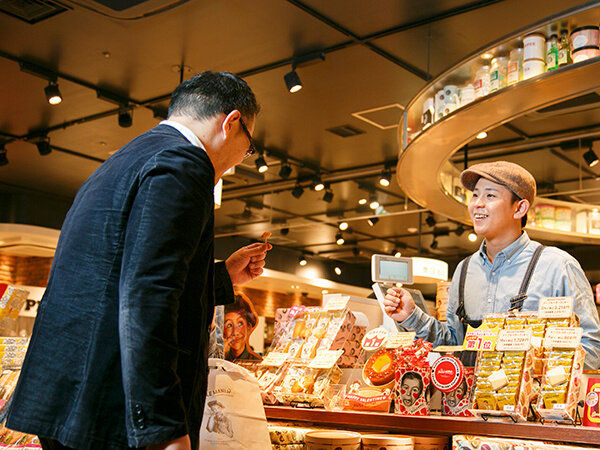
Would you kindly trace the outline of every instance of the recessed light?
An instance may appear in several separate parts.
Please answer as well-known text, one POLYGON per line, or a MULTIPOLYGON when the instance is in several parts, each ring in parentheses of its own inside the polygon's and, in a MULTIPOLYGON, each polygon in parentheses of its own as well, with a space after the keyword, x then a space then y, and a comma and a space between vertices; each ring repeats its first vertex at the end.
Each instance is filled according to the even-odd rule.
POLYGON ((482 140, 480 139, 485 139, 488 135, 487 136, 487 132, 483 131, 479 133, 476 137, 476 138, 482 140))

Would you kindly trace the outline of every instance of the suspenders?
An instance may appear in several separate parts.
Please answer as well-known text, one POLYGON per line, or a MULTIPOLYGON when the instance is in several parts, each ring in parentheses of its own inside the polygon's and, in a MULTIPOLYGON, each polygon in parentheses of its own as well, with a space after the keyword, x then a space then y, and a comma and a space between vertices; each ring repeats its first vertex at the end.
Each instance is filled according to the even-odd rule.
MULTIPOLYGON (((518 311, 522 308, 524 301, 527 297, 527 290, 531 280, 531 278, 544 247, 544 245, 539 245, 535 250, 532 256, 521 284, 518 294, 510 299, 510 306, 508 311, 518 311)), ((471 255, 465 259, 462 266, 459 281, 459 303, 456 313, 465 327, 469 324, 472 326, 477 327, 481 324, 481 321, 474 321, 470 320, 466 317, 466 313, 464 305, 464 289, 468 265, 472 255, 471 255)))

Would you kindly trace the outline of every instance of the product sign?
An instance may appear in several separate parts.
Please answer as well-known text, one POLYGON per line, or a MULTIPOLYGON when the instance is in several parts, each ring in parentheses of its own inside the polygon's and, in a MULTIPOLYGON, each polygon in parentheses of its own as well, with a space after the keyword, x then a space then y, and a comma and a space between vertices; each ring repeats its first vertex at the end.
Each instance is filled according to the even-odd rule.
POLYGON ((494 351, 496 346, 496 342, 498 338, 499 328, 498 326, 492 327, 484 323, 479 328, 474 328, 469 325, 465 334, 465 338, 463 342, 463 349, 471 351, 494 351))
POLYGON ((288 359, 289 355, 288 353, 274 352, 270 352, 261 362, 260 364, 266 366, 279 367, 288 359))
POLYGON ((526 351, 530 349, 531 345, 532 329, 502 329, 499 333, 496 348, 497 351, 526 351))
POLYGON ((323 369, 328 369, 334 366, 343 353, 343 350, 338 350, 334 351, 328 350, 323 350, 318 352, 317 356, 313 359, 309 365, 310 368, 323 369))
POLYGON ((412 346, 414 340, 416 336, 416 332, 400 332, 398 333, 391 333, 388 338, 386 342, 385 347, 390 349, 395 348, 412 346))
POLYGON ((435 361, 431 367, 432 379, 433 385, 439 390, 443 392, 451 392, 458 388, 464 377, 464 367, 460 360, 452 356, 442 356, 435 361))
POLYGON ((542 297, 539 302, 538 315, 539 318, 569 318, 572 314, 573 298, 569 295, 564 297, 542 297))
POLYGON ((290 308, 288 315, 289 319, 293 319, 304 312, 306 308, 304 305, 295 305, 290 308))
POLYGON ((388 336, 388 331, 383 328, 376 328, 366 333, 362 340, 361 345, 364 350, 368 351, 372 351, 377 349, 382 346, 382 345, 388 336))
POLYGON ((345 310, 347 305, 350 298, 349 296, 335 296, 337 297, 332 297, 330 298, 325 306, 326 310, 331 311, 336 311, 345 310))
POLYGON ((551 327, 547 328, 544 340, 544 348, 576 348, 580 343, 583 330, 579 327, 551 327))

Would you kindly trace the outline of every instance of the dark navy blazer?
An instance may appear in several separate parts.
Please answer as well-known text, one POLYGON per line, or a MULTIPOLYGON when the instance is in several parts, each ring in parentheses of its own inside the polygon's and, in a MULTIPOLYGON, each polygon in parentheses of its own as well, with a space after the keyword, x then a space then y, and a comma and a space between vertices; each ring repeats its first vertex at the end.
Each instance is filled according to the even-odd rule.
POLYGON ((192 145, 175 128, 161 124, 127 144, 98 168, 79 190, 63 225, 47 288, 39 308, 30 345, 8 417, 7 427, 58 440, 77 449, 115 449, 144 446, 173 439, 188 433, 196 447, 206 391, 208 334, 216 294, 224 304, 231 300, 233 292, 224 264, 213 264, 214 218, 214 169, 205 151, 192 145))

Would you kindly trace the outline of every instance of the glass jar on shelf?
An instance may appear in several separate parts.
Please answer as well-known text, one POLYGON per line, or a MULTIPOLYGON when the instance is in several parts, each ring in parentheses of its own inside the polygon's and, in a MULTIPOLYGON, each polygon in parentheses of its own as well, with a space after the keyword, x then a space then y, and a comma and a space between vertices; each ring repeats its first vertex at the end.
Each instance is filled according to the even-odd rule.
POLYGON ((507 86, 507 81, 508 63, 509 61, 507 57, 497 57, 491 60, 490 79, 490 92, 494 92, 507 86))
POLYGON ((523 80, 523 48, 515 48, 510 53, 510 57, 508 65, 507 74, 507 85, 509 86, 523 80))
POLYGON ((474 86, 475 94, 474 98, 477 99, 488 95, 490 91, 490 65, 484 65, 479 68, 476 73, 475 77, 474 86))

